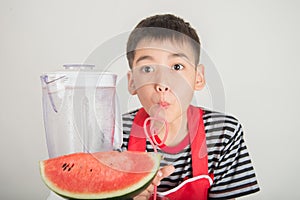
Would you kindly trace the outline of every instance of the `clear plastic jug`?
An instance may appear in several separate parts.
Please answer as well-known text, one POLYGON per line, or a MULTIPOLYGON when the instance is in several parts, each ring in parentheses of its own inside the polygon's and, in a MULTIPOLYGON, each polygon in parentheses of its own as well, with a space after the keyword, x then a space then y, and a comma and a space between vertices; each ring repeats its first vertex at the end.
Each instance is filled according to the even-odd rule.
POLYGON ((111 73, 94 71, 94 65, 79 65, 64 65, 65 70, 42 74, 41 77, 43 100, 44 123, 49 157, 54 157, 76 152, 87 152, 108 151, 120 148, 122 143, 121 117, 120 115, 116 93, 116 83, 117 75, 111 73))

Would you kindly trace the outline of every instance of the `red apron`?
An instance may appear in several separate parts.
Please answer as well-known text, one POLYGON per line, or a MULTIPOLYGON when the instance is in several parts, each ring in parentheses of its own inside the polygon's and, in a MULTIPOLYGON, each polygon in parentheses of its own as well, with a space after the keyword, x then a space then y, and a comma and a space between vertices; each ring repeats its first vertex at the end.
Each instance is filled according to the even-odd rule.
MULTIPOLYGON (((188 118, 188 122, 189 138, 191 142, 192 158, 192 171, 193 177, 184 181, 176 187, 170 190, 163 192, 158 192, 159 195, 167 197, 171 200, 180 200, 184 199, 197 200, 208 200, 208 190, 212 183, 212 175, 208 175, 208 161, 206 145, 206 136, 203 121, 203 111, 199 108, 193 106, 189 106, 187 114, 188 118)), ((139 110, 134 119, 132 127, 130 134, 128 146, 128 150, 133 151, 146 151, 146 141, 145 134, 143 129, 143 125, 146 118, 149 117, 145 110, 143 108, 139 110)), ((160 148, 163 150, 163 147, 160 148)))

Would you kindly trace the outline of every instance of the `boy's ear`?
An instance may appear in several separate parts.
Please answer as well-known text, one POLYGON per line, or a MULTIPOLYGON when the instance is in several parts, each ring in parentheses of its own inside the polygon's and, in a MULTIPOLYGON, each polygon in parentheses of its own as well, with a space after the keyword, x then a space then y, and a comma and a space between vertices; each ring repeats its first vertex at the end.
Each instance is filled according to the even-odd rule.
POLYGON ((200 64, 196 67, 196 72, 195 87, 194 89, 196 90, 200 90, 203 89, 206 83, 204 73, 204 65, 200 64))
POLYGON ((128 71, 127 75, 128 83, 128 90, 131 95, 133 95, 137 94, 136 89, 133 78, 132 71, 128 71))

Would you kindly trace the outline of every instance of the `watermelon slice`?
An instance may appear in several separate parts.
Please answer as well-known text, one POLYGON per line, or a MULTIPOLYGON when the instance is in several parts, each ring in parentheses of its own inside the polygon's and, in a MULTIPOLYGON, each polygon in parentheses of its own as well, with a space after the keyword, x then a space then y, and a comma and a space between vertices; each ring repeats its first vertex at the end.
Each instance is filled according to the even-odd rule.
POLYGON ((76 153, 49 159, 40 162, 40 169, 42 178, 46 185, 53 191, 61 196, 73 199, 108 199, 112 198, 119 199, 125 199, 133 197, 139 193, 149 185, 159 169, 159 165, 161 158, 159 154, 143 152, 137 152, 127 151, 123 152, 112 151, 108 152, 88 153, 76 153))

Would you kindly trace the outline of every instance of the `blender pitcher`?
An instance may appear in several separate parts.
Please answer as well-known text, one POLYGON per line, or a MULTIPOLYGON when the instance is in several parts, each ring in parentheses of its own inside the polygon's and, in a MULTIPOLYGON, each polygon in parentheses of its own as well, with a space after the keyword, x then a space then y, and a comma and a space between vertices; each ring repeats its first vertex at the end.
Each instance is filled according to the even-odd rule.
POLYGON ((64 65, 65 70, 47 73, 41 75, 42 90, 43 98, 43 106, 44 122, 48 151, 50 158, 77 152, 86 152, 109 151, 121 148, 122 140, 121 120, 116 93, 116 83, 117 75, 111 73, 94 71, 94 65, 85 65, 80 64, 76 65, 64 65))

